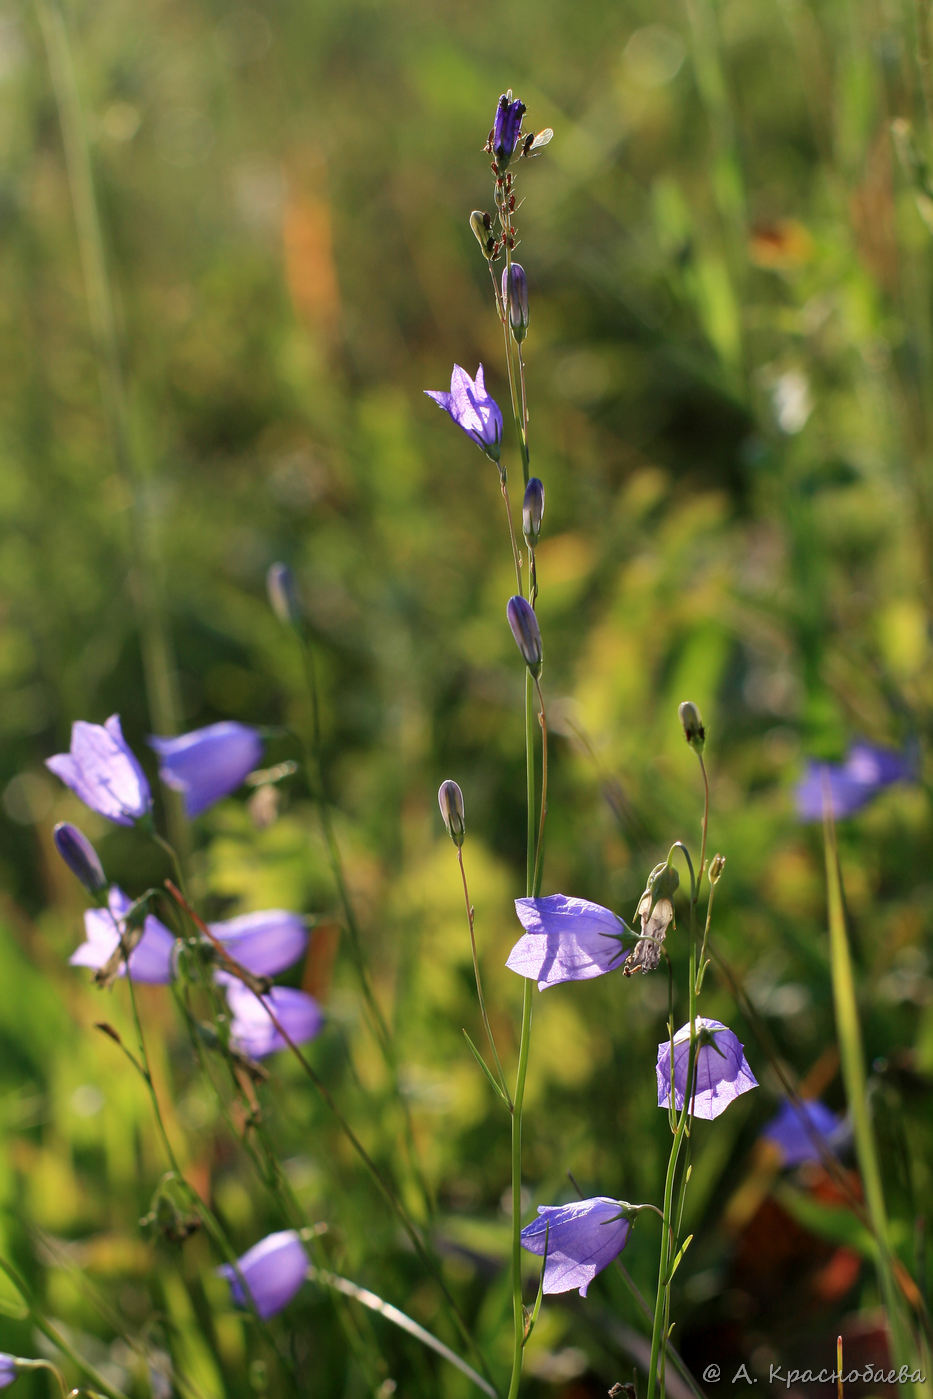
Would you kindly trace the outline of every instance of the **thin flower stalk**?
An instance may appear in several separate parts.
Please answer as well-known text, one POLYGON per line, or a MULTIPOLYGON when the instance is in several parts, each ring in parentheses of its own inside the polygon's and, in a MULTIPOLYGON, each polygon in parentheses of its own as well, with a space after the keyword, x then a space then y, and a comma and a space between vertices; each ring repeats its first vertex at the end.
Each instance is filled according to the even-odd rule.
POLYGON ((511 1110, 512 1104, 509 1094, 503 1069, 488 1016, 482 982, 475 933, 474 909, 469 894, 461 845, 457 849, 457 854, 468 920, 474 974, 478 1001, 482 1020, 496 1069, 496 1076, 504 1098, 511 1110))

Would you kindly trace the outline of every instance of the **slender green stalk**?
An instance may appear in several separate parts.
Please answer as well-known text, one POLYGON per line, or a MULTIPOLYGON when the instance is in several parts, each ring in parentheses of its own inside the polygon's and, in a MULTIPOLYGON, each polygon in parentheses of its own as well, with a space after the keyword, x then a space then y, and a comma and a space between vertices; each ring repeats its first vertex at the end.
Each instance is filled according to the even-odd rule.
POLYGON ((474 975, 480 1011, 487 1038, 497 1071, 497 1076, 504 1098, 511 1110, 512 1104, 508 1091, 504 1073, 487 1013, 477 950, 474 921, 474 911, 469 895, 463 859, 462 846, 457 846, 457 854, 468 919, 474 975))

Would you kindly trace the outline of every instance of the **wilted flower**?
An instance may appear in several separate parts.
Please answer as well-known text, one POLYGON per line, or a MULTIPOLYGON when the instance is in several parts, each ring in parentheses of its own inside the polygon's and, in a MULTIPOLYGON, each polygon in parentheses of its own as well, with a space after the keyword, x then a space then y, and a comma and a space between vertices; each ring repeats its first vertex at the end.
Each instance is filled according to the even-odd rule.
POLYGON ((307 1274, 308 1261, 298 1233, 293 1230, 285 1230, 268 1235, 239 1258, 236 1269, 230 1264, 221 1265, 216 1271, 230 1283, 232 1299, 237 1306, 249 1307, 246 1291, 260 1317, 266 1319, 282 1310, 299 1290, 307 1274))
POLYGON ((218 971, 214 978, 223 985, 231 1013, 230 1036, 234 1048, 253 1059, 258 1059, 288 1047, 288 1040, 297 1045, 306 1042, 318 1035, 323 1022, 323 1015, 316 1001, 304 992, 288 987, 274 987, 261 998, 230 974, 218 971), (288 1036, 287 1040, 272 1021, 269 1011, 288 1036))
POLYGON ((492 225, 491 217, 487 212, 476 210, 470 214, 470 226, 487 260, 491 259, 496 247, 496 240, 492 225))
POLYGON ((465 816, 462 790, 455 781, 445 780, 441 785, 438 792, 439 808, 447 830, 453 842, 458 848, 462 846, 465 835, 465 816))
POLYGON ((518 262, 513 262, 502 269, 501 290, 503 308, 507 307, 510 325, 515 341, 520 344, 526 336, 529 323, 529 305, 527 279, 523 268, 518 262))
POLYGON ((94 847, 78 828, 67 822, 57 823, 53 831, 53 840, 64 862, 89 893, 95 894, 105 887, 107 882, 100 860, 94 847))
POLYGON ((504 172, 510 161, 520 134, 523 116, 526 110, 525 104, 518 100, 513 100, 511 90, 499 97, 492 136, 492 152, 500 173, 504 172))
POLYGON ((641 898, 637 909, 642 935, 624 969, 624 974, 628 976, 637 970, 648 972, 656 969, 660 962, 661 950, 668 928, 673 921, 674 913, 672 898, 679 884, 679 877, 674 866, 663 863, 655 867, 649 876, 646 889, 641 898))
POLYGON ((539 478, 531 477, 525 489, 522 510, 523 534, 530 546, 536 545, 540 536, 545 504, 545 493, 543 483, 539 478))
MULTIPOLYGON (((697 1041, 694 1091, 691 1095, 690 1116, 712 1120, 721 1114, 735 1098, 758 1085, 744 1055, 743 1046, 734 1033, 717 1020, 696 1017, 697 1041)), ((674 1107, 678 1112, 684 1107, 689 1061, 690 1024, 686 1023, 674 1036, 673 1065, 674 1107)), ((664 1041, 658 1046, 657 1075, 659 1107, 670 1107, 672 1073, 670 1041, 664 1041)))
POLYGON ((452 419, 493 460, 498 463, 503 426, 502 414, 498 406, 485 390, 483 365, 479 364, 475 381, 457 364, 452 371, 450 391, 425 391, 452 419))
POLYGON ((224 721, 175 737, 152 737, 147 741, 160 757, 159 773, 164 783, 183 794, 187 816, 194 818, 215 802, 235 790, 260 760, 262 753, 262 739, 255 728, 234 721, 224 721))
POLYGON ((302 955, 307 945, 309 934, 305 919, 299 914, 282 910, 267 910, 241 915, 229 920, 208 924, 211 933, 222 942, 226 951, 241 967, 258 977, 271 977, 294 964, 302 955))
POLYGON ((625 1203, 605 1197, 596 1197, 563 1206, 538 1206, 538 1218, 522 1229, 520 1238, 525 1249, 540 1256, 546 1254, 543 1285, 543 1292, 547 1294, 561 1293, 577 1288, 581 1296, 586 1297, 588 1285, 599 1272, 615 1259, 626 1245, 632 1222, 632 1212, 625 1203))
POLYGON ((72 727, 70 752, 53 756, 46 760, 46 766, 71 788, 89 808, 120 825, 131 826, 150 811, 151 793, 145 774, 123 738, 119 716, 114 713, 103 726, 77 720, 72 727))
POLYGON ((514 595, 507 604, 507 619, 514 638, 520 652, 533 677, 537 678, 541 672, 543 657, 541 634, 536 614, 527 600, 519 595, 514 595))
MULTIPOLYGON (((69 959, 70 965, 87 967, 99 971, 106 966, 119 947, 120 936, 126 934, 125 918, 133 903, 119 887, 113 886, 108 894, 108 909, 88 909, 84 915, 86 941, 78 947, 69 959)), ((174 979, 174 957, 176 940, 168 928, 150 914, 144 919, 142 935, 129 955, 129 968, 133 981, 154 984, 168 984, 174 979)), ((126 975, 126 962, 122 960, 116 975, 126 975)))
POLYGON ((526 931, 510 952, 506 965, 518 974, 537 981, 540 991, 562 982, 587 980, 603 975, 621 965, 627 954, 621 940, 630 933, 623 921, 608 909, 586 900, 556 894, 540 898, 520 898, 515 901, 516 914, 526 931))
POLYGON ((850 746, 847 757, 842 764, 822 763, 810 760, 805 774, 795 789, 798 818, 804 821, 822 820, 825 791, 833 815, 838 819, 855 814, 884 788, 898 781, 909 781, 916 777, 916 754, 908 749, 903 752, 883 748, 858 740, 850 746))
POLYGON ((849 1133, 845 1120, 818 1101, 804 1100, 797 1104, 785 1099, 776 1115, 761 1133, 761 1138, 776 1145, 782 1154, 784 1167, 793 1167, 808 1161, 819 1161, 821 1157, 815 1138, 819 1138, 828 1151, 835 1152, 849 1133))

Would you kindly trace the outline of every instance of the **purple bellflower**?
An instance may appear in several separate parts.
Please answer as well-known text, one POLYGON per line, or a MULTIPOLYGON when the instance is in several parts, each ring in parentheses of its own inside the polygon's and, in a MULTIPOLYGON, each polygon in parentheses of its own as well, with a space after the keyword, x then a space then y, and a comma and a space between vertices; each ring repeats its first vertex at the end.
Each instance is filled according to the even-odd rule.
MULTIPOLYGON (((98 971, 106 965, 118 948, 120 932, 124 931, 122 922, 132 902, 120 888, 112 886, 108 896, 108 909, 89 909, 84 914, 86 939, 69 958, 70 965, 87 967, 98 971)), ((172 933, 153 915, 145 917, 142 936, 128 958, 130 971, 133 981, 154 984, 168 984, 173 980, 175 972, 174 959, 176 941, 172 933)), ((126 976, 126 963, 122 962, 116 975, 126 976)))
POLYGON ((298 1233, 293 1230, 285 1230, 268 1235, 239 1258, 236 1269, 230 1264, 221 1265, 216 1271, 229 1282, 233 1303, 240 1307, 249 1307, 246 1290, 260 1317, 266 1319, 282 1310, 299 1290, 307 1275, 308 1260, 298 1233))
POLYGON ((301 958, 307 945, 309 935, 305 920, 298 914, 281 910, 268 910, 246 914, 226 921, 209 924, 210 930, 233 959, 246 970, 259 977, 271 977, 289 967, 301 958))
POLYGON ((492 460, 498 464, 503 426, 502 414, 498 406, 485 390, 483 365, 479 364, 475 381, 458 364, 453 367, 450 391, 425 391, 486 454, 492 460))
POLYGON ((526 931, 510 952, 506 965, 517 974, 537 981, 540 990, 568 981, 588 980, 605 974, 621 966, 629 954, 621 946, 623 937, 632 935, 624 922, 608 909, 586 900, 555 894, 541 898, 520 898, 515 901, 516 914, 526 931))
POLYGON ((605 1197, 597 1197, 562 1206, 538 1206, 538 1218, 521 1229, 521 1242, 525 1249, 540 1256, 546 1254, 542 1292, 549 1294, 565 1292, 576 1288, 581 1296, 586 1297, 588 1285, 599 1272, 615 1259, 625 1246, 630 1232, 632 1219, 629 1207, 622 1202, 605 1197))
POLYGON ((160 758, 160 776, 166 785, 182 793, 188 818, 194 818, 218 800, 235 790, 258 763, 262 754, 262 739, 255 728, 234 721, 224 721, 175 737, 151 737, 148 741, 160 758))
POLYGON ((0 1353, 0 1389, 10 1386, 18 1377, 19 1371, 16 1357, 5 1353, 0 1353))
POLYGON ((802 1101, 799 1106, 785 1099, 776 1115, 762 1131, 761 1138, 776 1145, 781 1152, 784 1166, 790 1168, 811 1161, 820 1161, 821 1157, 815 1138, 819 1139, 828 1151, 835 1153, 849 1133, 845 1121, 819 1101, 802 1101))
POLYGON ((214 977, 224 987, 232 1018, 230 1025, 231 1042, 236 1049, 255 1060, 289 1047, 287 1043, 301 1044, 313 1039, 321 1030, 323 1015, 316 1001, 304 992, 288 987, 274 987, 261 998, 230 974, 218 971, 214 977), (269 1011, 288 1036, 287 1040, 272 1021, 269 1011))
POLYGON ((151 793, 145 774, 123 738, 119 716, 114 713, 102 726, 78 720, 72 726, 70 753, 53 755, 46 762, 46 766, 68 786, 92 810, 118 824, 128 827, 147 815, 151 807, 151 793))
MULTIPOLYGON (((717 1020, 696 1017, 698 1047, 696 1055, 695 1087, 691 1097, 690 1116, 711 1120, 720 1115, 735 1098, 759 1085, 744 1056, 744 1048, 733 1032, 717 1020)), ((686 1023, 674 1036, 673 1065, 674 1109, 679 1112, 684 1106, 689 1062, 690 1023, 686 1023)), ((669 1108, 671 1093, 671 1041, 664 1041, 658 1046, 657 1075, 659 1107, 669 1108)))
POLYGON ((797 786, 795 794, 798 818, 805 822, 820 821, 823 815, 824 787, 833 815, 838 819, 852 815, 866 805, 884 788, 896 782, 912 780, 916 775, 916 755, 909 750, 901 752, 876 746, 864 741, 857 741, 851 744, 844 762, 837 765, 808 760, 807 770, 797 786))
POLYGON ((523 117, 526 110, 525 104, 518 100, 513 100, 511 90, 500 96, 496 111, 492 136, 492 152, 500 173, 504 172, 511 159, 519 139, 523 117))

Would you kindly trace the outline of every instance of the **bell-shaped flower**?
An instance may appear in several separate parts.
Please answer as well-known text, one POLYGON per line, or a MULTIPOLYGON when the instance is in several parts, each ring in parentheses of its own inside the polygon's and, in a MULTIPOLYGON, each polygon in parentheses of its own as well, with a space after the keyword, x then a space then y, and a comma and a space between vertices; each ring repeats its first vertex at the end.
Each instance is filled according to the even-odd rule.
POLYGON ((187 814, 192 819, 238 787, 249 772, 257 766, 262 754, 262 739, 257 729, 234 721, 224 721, 175 737, 151 737, 148 741, 160 758, 159 774, 164 783, 183 795, 187 814))
POLYGON ((231 957, 246 970, 259 977, 271 977, 289 967, 301 958, 307 945, 309 935, 305 920, 301 915, 283 910, 268 910, 245 914, 229 920, 209 924, 210 931, 222 944, 231 957))
POLYGON ((145 774, 123 738, 119 716, 114 714, 101 725, 80 721, 73 723, 70 753, 55 755, 46 760, 46 766, 66 784, 91 809, 117 824, 129 826, 146 815, 151 807, 151 793, 145 774))
MULTIPOLYGON (((744 1047, 732 1031, 716 1020, 696 1017, 697 1043, 694 1084, 689 1111, 691 1116, 711 1120, 719 1116, 737 1096, 759 1086, 744 1056, 744 1047)), ((658 1106, 670 1108, 672 1079, 674 1094, 674 1109, 679 1112, 683 1107, 688 1086, 690 1027, 689 1021, 675 1034, 673 1042, 673 1072, 670 1040, 664 1041, 658 1047, 657 1070, 658 1106)))
POLYGON ((499 461, 503 422, 501 411, 496 403, 485 391, 483 367, 480 363, 474 381, 458 364, 453 367, 450 391, 425 391, 480 448, 495 462, 499 461))
POLYGON ((625 1246, 631 1229, 632 1210, 623 1202, 605 1197, 597 1197, 562 1206, 538 1206, 538 1218, 521 1229, 521 1242, 525 1249, 540 1256, 546 1255, 542 1292, 548 1294, 565 1292, 576 1288, 584 1298, 589 1284, 597 1274, 616 1258, 625 1246))
POLYGON ((795 793, 798 818, 805 822, 821 821, 826 798, 835 818, 840 819, 852 815, 867 804, 886 787, 896 782, 915 780, 917 770, 916 753, 909 748, 903 752, 883 748, 861 740, 850 745, 845 761, 839 765, 809 760, 805 774, 798 784, 795 793))
POLYGON ((0 1389, 7 1387, 15 1381, 20 1373, 17 1358, 6 1353, 0 1353, 0 1389))
MULTIPOLYGON (((124 920, 132 902, 120 888, 113 886, 108 893, 108 909, 89 909, 84 914, 86 939, 69 958, 70 965, 87 967, 99 971, 108 964, 119 946, 120 936, 127 934, 124 920)), ((142 935, 129 955, 129 968, 133 981, 154 984, 168 984, 174 979, 176 939, 166 926, 151 914, 144 919, 142 935)), ((116 973, 119 977, 126 975, 126 964, 124 960, 116 973)))
POLYGON ((308 1260, 298 1233, 292 1229, 269 1234, 239 1258, 235 1269, 231 1264, 221 1265, 216 1271, 230 1283, 232 1301, 239 1307, 249 1307, 250 1300, 261 1318, 266 1319, 281 1311, 296 1294, 307 1276, 308 1260))
POLYGON ((624 922, 608 909, 583 899, 555 894, 541 898, 522 898, 515 900, 516 914, 526 931, 511 950, 506 965, 517 974, 537 981, 540 991, 562 982, 588 980, 605 974, 621 966, 628 955, 622 944, 623 938, 632 936, 624 922))
POLYGON ((819 1101, 803 1100, 798 1104, 785 1099, 776 1115, 762 1131, 761 1138, 775 1145, 781 1153, 783 1167, 790 1168, 809 1161, 821 1161, 820 1143, 829 1152, 836 1153, 850 1135, 845 1120, 819 1101))
POLYGON ((233 1048, 255 1060, 289 1047, 289 1042, 298 1045, 313 1039, 319 1032, 323 1023, 323 1015, 316 1001, 309 995, 299 990, 287 987, 274 987, 261 998, 232 975, 218 971, 214 977, 224 988, 231 1014, 230 1035, 233 1048))
POLYGON ((500 97, 497 105, 491 142, 493 154, 500 173, 504 172, 510 162, 520 135, 523 116, 527 108, 520 100, 512 99, 511 89, 500 97))

